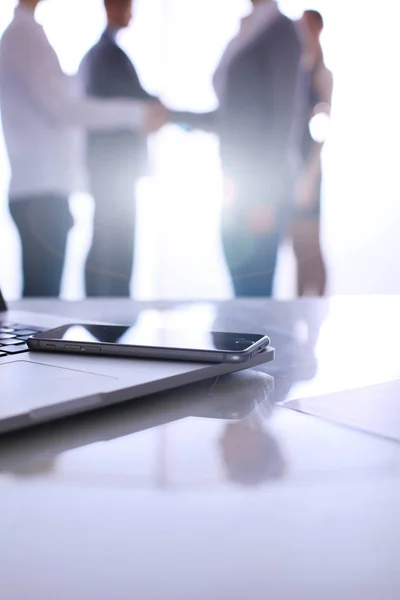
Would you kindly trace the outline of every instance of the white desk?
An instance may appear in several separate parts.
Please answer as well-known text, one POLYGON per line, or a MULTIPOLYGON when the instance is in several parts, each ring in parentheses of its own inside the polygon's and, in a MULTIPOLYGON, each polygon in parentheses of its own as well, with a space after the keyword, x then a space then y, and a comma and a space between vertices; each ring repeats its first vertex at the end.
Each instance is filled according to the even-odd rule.
MULTIPOLYGON (((278 600, 282 599, 331 600, 392 600, 400 598, 400 444, 276 406, 276 402, 395 380, 400 371, 398 298, 340 298, 329 301, 308 300, 286 303, 267 301, 239 301, 219 304, 214 315, 218 329, 268 331, 277 349, 277 360, 237 384, 230 378, 212 387, 202 384, 14 435, 0 441, 0 587, 3 600, 205 600, 278 600), (275 377, 274 392, 266 373, 275 377)), ((128 301, 104 300, 70 304, 45 301, 14 303, 15 308, 52 312, 70 317, 130 322, 144 306, 128 301)), ((173 319, 173 306, 163 303, 166 319, 173 319)))

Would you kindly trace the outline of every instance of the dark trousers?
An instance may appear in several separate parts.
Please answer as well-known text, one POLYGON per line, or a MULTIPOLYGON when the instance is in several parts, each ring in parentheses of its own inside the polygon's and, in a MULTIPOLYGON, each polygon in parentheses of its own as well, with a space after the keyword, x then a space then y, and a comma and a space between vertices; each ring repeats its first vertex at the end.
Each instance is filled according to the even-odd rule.
POLYGON ((285 209, 282 202, 276 198, 268 204, 268 198, 263 200, 264 190, 268 186, 262 181, 255 185, 254 181, 244 181, 237 184, 237 192, 234 198, 224 206, 222 214, 222 242, 226 260, 231 276, 236 297, 268 297, 272 296, 279 247, 283 238, 285 209), (251 211, 257 216, 257 207, 270 206, 271 214, 271 223, 263 228, 263 223, 257 223, 257 217, 251 218, 251 211))
POLYGON ((135 193, 135 186, 136 180, 117 178, 111 180, 106 176, 91 176, 91 189, 95 202, 92 245, 87 258, 85 272, 86 293, 88 297, 104 296, 125 297, 130 297, 130 283, 133 271, 136 206, 135 193))
POLYGON ((241 223, 236 227, 223 228, 223 246, 226 259, 231 276, 236 297, 272 297, 273 287, 279 246, 281 239, 279 232, 275 230, 268 234, 260 235, 255 235, 249 230, 245 231, 241 223))
POLYGON ((73 222, 68 203, 68 197, 52 195, 12 198, 10 204, 10 212, 20 235, 22 254, 23 282, 23 297, 58 297, 60 293, 61 280, 64 266, 68 233, 72 226, 73 222))

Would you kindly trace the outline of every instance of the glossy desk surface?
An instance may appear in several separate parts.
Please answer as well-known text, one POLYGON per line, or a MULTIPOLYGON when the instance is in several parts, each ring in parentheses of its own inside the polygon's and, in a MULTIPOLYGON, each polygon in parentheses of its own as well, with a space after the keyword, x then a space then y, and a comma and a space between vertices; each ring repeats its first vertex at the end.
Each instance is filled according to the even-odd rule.
MULTIPOLYGON (((400 297, 354 297, 290 302, 238 301, 195 305, 196 323, 222 330, 268 332, 278 353, 275 362, 253 371, 195 385, 7 437, 0 441, 0 596, 6 600, 132 600, 257 600, 300 599, 383 600, 400 598, 400 443, 292 410, 283 405, 288 399, 301 399, 368 386, 400 406, 400 387, 390 383, 400 379, 400 297)), ((101 300, 76 303, 45 301, 17 302, 11 308, 42 311, 75 318, 131 323, 141 311, 165 326, 185 325, 185 306, 176 303, 140 304, 125 300, 101 300), (162 318, 154 316, 153 307, 164 309, 162 318)), ((363 397, 368 412, 370 395, 361 390, 357 405, 363 397)))

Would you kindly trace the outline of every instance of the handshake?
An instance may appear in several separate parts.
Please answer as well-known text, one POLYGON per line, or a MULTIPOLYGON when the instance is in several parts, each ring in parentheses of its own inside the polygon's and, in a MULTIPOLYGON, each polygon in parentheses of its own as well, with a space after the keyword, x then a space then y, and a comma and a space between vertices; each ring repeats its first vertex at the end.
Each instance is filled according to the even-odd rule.
POLYGON ((158 132, 165 125, 172 120, 171 118, 172 116, 170 112, 160 101, 154 100, 146 103, 145 111, 142 128, 143 133, 147 135, 158 132))
POLYGON ((164 126, 168 123, 173 123, 178 125, 186 131, 190 131, 194 129, 198 129, 210 133, 218 133, 219 129, 218 124, 218 111, 213 111, 205 113, 194 113, 185 111, 169 110, 158 100, 146 101, 144 116, 142 126, 142 132, 146 135, 158 132, 164 126))

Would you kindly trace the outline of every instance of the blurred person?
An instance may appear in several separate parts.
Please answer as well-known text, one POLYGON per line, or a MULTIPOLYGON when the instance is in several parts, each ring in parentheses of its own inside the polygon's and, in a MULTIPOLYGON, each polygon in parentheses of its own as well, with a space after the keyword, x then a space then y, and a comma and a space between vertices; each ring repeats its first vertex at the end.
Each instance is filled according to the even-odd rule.
MULTIPOLYGON (((147 161, 147 140, 144 132, 130 130, 126 128, 113 132, 91 132, 88 137, 87 161, 91 192, 95 202, 92 245, 87 258, 85 272, 86 296, 130 296, 130 283, 133 271, 136 204, 135 189, 138 179, 146 173, 147 161)), ((117 43, 116 38, 119 31, 128 27, 132 18, 133 0, 104 0, 107 17, 107 26, 99 40, 83 59, 80 70, 86 94, 91 97, 108 98, 128 98, 148 102, 157 101, 143 89, 133 64, 126 54, 117 43)))
POLYGON ((301 23, 303 28, 304 44, 303 64, 308 76, 307 102, 302 137, 302 148, 303 170, 298 184, 292 230, 292 238, 297 267, 297 292, 299 296, 312 293, 323 296, 326 288, 326 269, 320 242, 321 190, 322 179, 321 164, 321 153, 326 133, 326 125, 330 114, 333 86, 332 73, 325 67, 320 38, 324 25, 322 15, 313 9, 304 13, 301 23), (314 122, 315 137, 311 134, 314 122))
POLYGON ((9 199, 10 211, 21 238, 23 274, 23 296, 59 296, 68 232, 73 223, 68 204, 68 198, 76 183, 72 141, 74 126, 106 131, 126 128, 148 132, 158 130, 166 121, 166 112, 159 103, 136 100, 95 100, 80 98, 72 87, 73 79, 66 76, 62 70, 58 58, 43 29, 35 19, 35 12, 40 0, 19 0, 12 22, 3 34, 0 44, 0 103, 5 141, 11 168, 9 199))
POLYGON ((299 123, 303 110, 303 81, 301 64, 302 46, 296 25, 282 14, 274 0, 252 0, 253 10, 250 15, 243 19, 239 33, 227 46, 214 75, 213 82, 219 105, 218 110, 206 113, 173 112, 170 117, 177 123, 217 133, 220 138, 221 159, 225 177, 225 198, 222 214, 222 241, 236 296, 271 296, 279 247, 289 224, 296 176, 295 161, 299 123))
POLYGON ((220 136, 222 165, 226 176, 226 195, 222 215, 222 241, 236 296, 271 296, 279 246, 284 234, 292 192, 294 173, 290 163, 290 154, 293 149, 293 136, 299 92, 301 44, 295 24, 281 13, 274 0, 252 0, 253 12, 243 20, 239 33, 229 44, 214 75, 214 84, 219 103, 218 127, 220 136))

